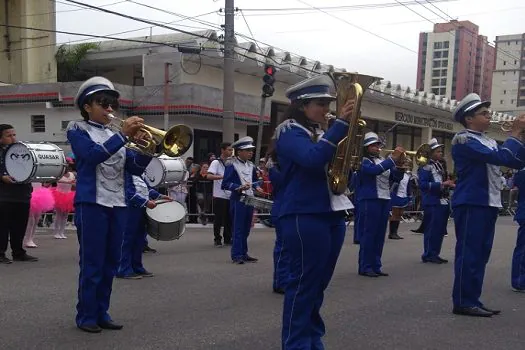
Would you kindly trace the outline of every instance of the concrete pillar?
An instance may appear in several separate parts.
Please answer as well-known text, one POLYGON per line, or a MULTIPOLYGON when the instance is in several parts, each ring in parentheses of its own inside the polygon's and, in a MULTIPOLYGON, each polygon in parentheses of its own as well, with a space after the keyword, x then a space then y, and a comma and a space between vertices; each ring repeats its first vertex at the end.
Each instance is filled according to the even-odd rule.
MULTIPOLYGON (((429 127, 423 127, 422 129, 421 140, 421 144, 425 143, 429 143, 429 142, 432 137, 432 129, 429 127)), ((420 145, 416 145, 417 148, 420 145)))

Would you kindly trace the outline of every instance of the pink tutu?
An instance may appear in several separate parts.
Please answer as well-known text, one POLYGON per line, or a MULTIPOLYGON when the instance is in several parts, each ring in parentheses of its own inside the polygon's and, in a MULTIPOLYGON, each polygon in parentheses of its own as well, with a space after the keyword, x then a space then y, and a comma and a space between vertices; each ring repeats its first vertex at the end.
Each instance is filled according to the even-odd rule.
POLYGON ((55 208, 60 211, 62 212, 69 213, 74 212, 74 203, 75 191, 63 192, 54 189, 53 192, 55 203, 55 208))
POLYGON ((30 205, 30 212, 34 214, 38 214, 53 210, 55 203, 54 197, 51 190, 47 188, 43 187, 42 188, 34 189, 31 196, 30 205))

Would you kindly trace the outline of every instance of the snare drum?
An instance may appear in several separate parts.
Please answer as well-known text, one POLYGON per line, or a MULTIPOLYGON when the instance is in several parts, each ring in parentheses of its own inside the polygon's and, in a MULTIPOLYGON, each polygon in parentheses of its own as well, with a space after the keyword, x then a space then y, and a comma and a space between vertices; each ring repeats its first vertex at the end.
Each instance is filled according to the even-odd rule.
POLYGON ((147 217, 147 232, 149 236, 157 240, 164 241, 169 241, 179 239, 184 234, 186 225, 186 211, 183 205, 175 201, 171 201, 157 205, 154 209, 146 209, 147 217))
POLYGON ((272 209, 273 201, 263 198, 253 196, 243 195, 240 199, 241 202, 248 206, 251 206, 257 209, 262 210, 266 210, 270 211, 272 209))
POLYGON ((160 185, 169 185, 187 181, 189 174, 186 168, 184 160, 181 158, 174 158, 163 155, 152 159, 145 171, 145 179, 148 184, 153 187, 156 187, 160 185))
POLYGON ((5 163, 6 171, 17 183, 42 182, 54 181, 61 178, 65 173, 67 166, 66 159, 63 150, 56 145, 49 143, 33 143, 17 142, 10 145, 5 154, 5 163))

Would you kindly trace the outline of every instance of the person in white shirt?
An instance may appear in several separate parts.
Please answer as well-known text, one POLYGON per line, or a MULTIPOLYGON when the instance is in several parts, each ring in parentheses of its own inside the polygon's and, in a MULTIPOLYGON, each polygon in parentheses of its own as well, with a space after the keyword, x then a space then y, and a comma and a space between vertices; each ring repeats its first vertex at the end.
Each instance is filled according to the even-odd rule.
POLYGON ((213 180, 213 200, 214 222, 214 245, 217 247, 221 247, 224 238, 224 245, 231 245, 232 241, 230 210, 230 191, 222 190, 221 187, 225 169, 233 153, 233 149, 230 142, 224 142, 220 144, 221 150, 221 154, 219 158, 212 161, 209 167, 207 175, 207 180, 213 180), (221 227, 224 227, 223 235, 221 238, 221 227))

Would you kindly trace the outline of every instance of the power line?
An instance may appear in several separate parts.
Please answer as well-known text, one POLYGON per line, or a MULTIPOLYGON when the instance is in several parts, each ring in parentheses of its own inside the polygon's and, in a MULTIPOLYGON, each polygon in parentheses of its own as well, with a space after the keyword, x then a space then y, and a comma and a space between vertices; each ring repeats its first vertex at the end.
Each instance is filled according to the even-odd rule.
MULTIPOLYGON (((61 13, 76 12, 86 10, 92 10, 87 8, 81 7, 77 5, 73 5, 61 2, 57 0, 49 0, 49 1, 57 3, 64 4, 68 6, 73 6, 77 8, 75 9, 58 11, 54 11, 42 13, 28 14, 23 14, 19 17, 26 17, 41 16, 51 14, 61 13)), ((127 0, 122 0, 113 3, 101 5, 98 6, 103 7, 107 7, 115 5, 129 1, 127 0)))
POLYGON ((446 16, 452 18, 451 16, 450 16, 442 10, 431 1, 425 0, 425 1, 433 7, 440 11, 442 13, 446 16))

